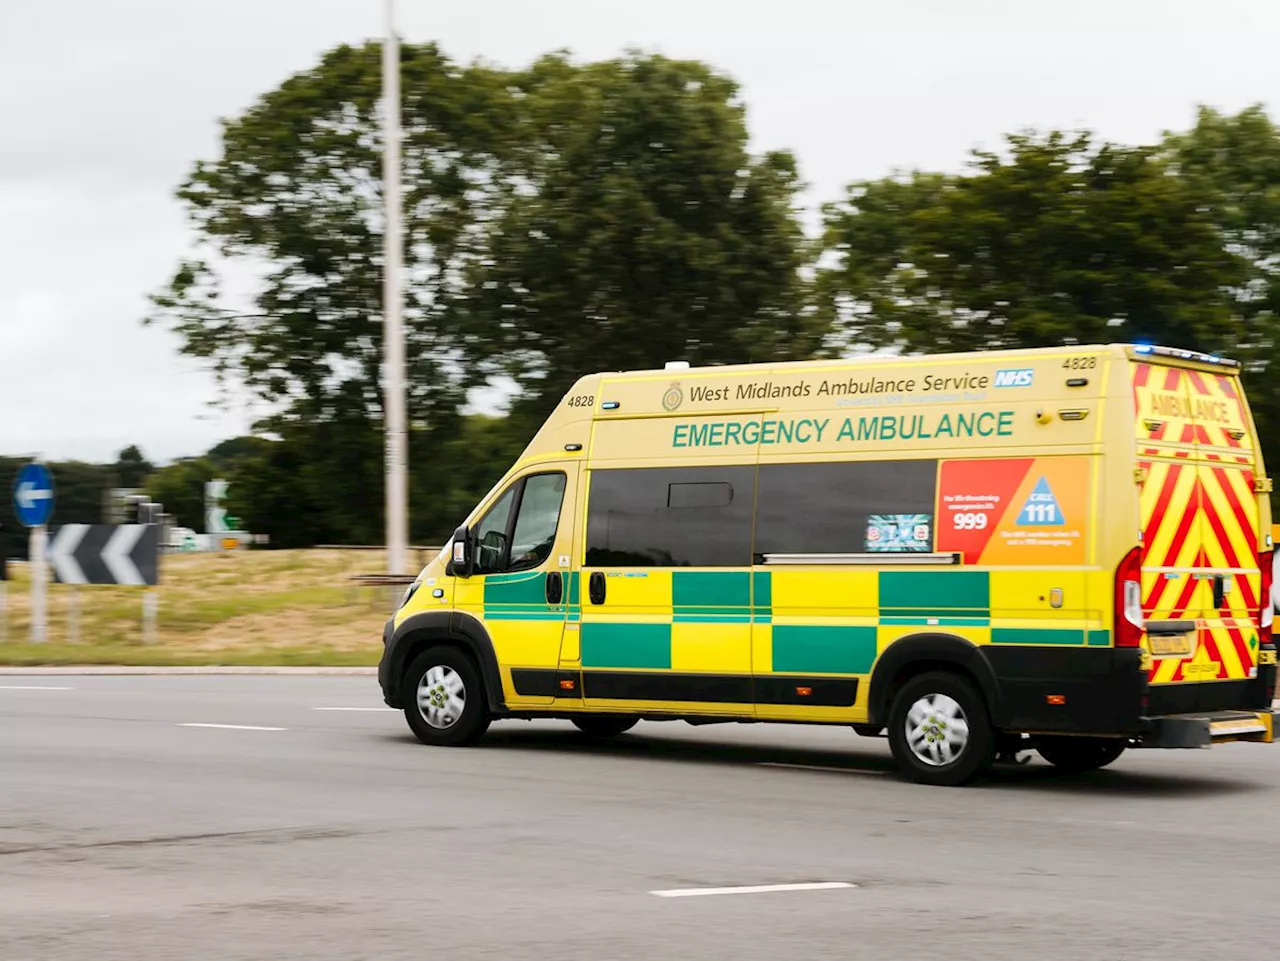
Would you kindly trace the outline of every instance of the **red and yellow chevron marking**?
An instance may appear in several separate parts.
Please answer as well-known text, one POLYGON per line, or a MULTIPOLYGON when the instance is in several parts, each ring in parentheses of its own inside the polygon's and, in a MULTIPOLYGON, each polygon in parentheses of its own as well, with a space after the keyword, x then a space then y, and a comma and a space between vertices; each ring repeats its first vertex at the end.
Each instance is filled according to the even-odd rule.
POLYGON ((1236 377, 1141 363, 1131 365, 1139 463, 1148 473, 1140 497, 1144 552, 1143 588, 1144 612, 1149 619, 1195 619, 1197 628, 1193 654, 1153 658, 1152 684, 1247 678, 1257 659, 1257 605, 1260 591, 1258 505, 1253 489, 1254 453, 1247 412, 1236 377), (1214 609, 1212 575, 1230 573, 1231 582, 1220 609, 1214 609))

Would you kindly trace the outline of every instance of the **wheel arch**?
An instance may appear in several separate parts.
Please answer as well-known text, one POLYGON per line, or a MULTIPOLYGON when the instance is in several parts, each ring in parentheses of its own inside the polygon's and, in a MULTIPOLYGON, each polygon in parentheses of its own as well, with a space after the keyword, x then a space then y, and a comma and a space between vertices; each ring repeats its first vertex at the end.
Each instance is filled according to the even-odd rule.
POLYGON ((920 633, 901 638, 889 645, 877 660, 870 677, 868 711, 870 724, 883 727, 887 722, 892 701, 898 690, 911 678, 933 670, 951 671, 967 678, 975 684, 986 703, 993 725, 997 725, 1001 711, 999 685, 996 675, 978 645, 961 637, 944 633, 920 633))
POLYGON ((487 703, 491 713, 505 713, 506 707, 498 661, 490 636, 482 623, 471 615, 454 611, 430 611, 412 615, 397 626, 391 638, 392 654, 390 669, 390 691, 398 692, 408 667, 418 655, 432 646, 448 645, 466 652, 477 664, 484 684, 487 703))

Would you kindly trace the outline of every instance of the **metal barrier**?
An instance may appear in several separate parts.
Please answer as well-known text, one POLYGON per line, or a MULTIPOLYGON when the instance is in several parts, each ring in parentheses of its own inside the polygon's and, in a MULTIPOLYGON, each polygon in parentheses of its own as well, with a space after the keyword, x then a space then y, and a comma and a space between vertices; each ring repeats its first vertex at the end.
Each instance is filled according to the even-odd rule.
MULTIPOLYGON (((361 587, 380 588, 389 588, 391 609, 398 603, 402 589, 415 581, 418 574, 360 573, 352 574, 348 564, 345 576, 348 583, 348 603, 355 603, 355 591, 361 587)), ((313 546, 315 550, 327 550, 361 552, 379 551, 385 552, 386 548, 382 545, 328 545, 322 544, 313 546)), ((408 550, 419 554, 419 561, 416 567, 420 570, 436 554, 442 550, 443 546, 409 545, 408 550)), ((377 592, 372 607, 377 608, 377 592)))

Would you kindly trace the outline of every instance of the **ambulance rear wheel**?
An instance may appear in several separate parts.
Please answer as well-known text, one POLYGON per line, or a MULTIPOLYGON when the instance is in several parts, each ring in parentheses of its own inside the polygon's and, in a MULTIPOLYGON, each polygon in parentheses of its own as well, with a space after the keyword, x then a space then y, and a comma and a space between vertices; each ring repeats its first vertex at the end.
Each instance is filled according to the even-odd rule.
POLYGON ((1101 769, 1117 760, 1125 751, 1127 744, 1125 740, 1117 738, 1100 738, 1076 736, 1045 736, 1038 741, 1037 751, 1046 761, 1065 772, 1079 773, 1101 769))
POLYGON ((490 720, 481 675, 474 661, 459 648, 443 645, 430 648, 414 659, 404 677, 402 691, 402 701, 406 718, 411 729, 422 743, 433 746, 467 746, 478 742, 489 726, 490 720))
POLYGON ((984 702, 971 683, 960 675, 944 672, 930 672, 908 680, 894 698, 889 715, 888 734, 892 753, 902 773, 909 779, 918 783, 942 786, 959 786, 990 766, 994 757, 995 739, 984 702))
POLYGON ((622 716, 588 716, 572 719, 572 723, 584 734, 592 738, 606 738, 618 735, 632 729, 638 722, 638 718, 622 716))

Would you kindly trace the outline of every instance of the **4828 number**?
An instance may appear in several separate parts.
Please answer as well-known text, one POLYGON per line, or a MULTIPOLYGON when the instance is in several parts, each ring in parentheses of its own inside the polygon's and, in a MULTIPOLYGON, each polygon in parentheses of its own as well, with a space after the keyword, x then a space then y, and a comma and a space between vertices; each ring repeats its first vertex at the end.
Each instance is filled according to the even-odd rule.
POLYGON ((589 407, 593 405, 593 397, 590 395, 575 395, 568 398, 567 402, 567 406, 574 407, 589 407))

